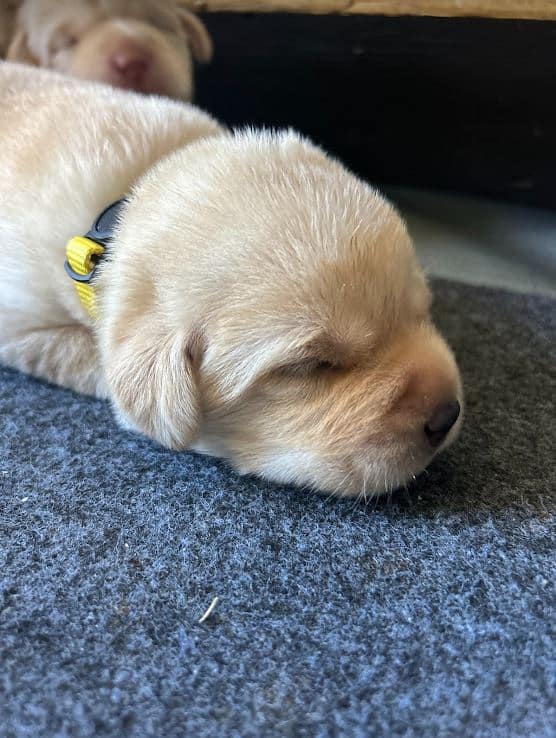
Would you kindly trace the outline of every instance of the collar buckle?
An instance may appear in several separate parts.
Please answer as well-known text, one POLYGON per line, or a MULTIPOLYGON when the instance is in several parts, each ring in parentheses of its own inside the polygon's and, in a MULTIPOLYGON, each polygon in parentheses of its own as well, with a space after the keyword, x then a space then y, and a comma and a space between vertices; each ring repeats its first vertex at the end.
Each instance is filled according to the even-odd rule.
POLYGON ((97 302, 94 287, 92 283, 98 266, 112 240, 114 228, 116 224, 119 212, 124 201, 123 199, 113 203, 103 210, 95 220, 90 230, 83 236, 75 236, 68 241, 66 248, 66 258, 64 262, 64 268, 67 274, 74 282, 77 295, 91 318, 98 318, 97 302))

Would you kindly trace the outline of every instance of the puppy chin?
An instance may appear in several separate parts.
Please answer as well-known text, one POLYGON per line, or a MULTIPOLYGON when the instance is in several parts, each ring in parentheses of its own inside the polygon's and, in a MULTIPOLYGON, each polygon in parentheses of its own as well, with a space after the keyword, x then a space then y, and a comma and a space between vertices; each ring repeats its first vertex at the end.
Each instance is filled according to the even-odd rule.
POLYGON ((414 453, 404 455, 398 459, 386 459, 379 454, 365 459, 352 459, 346 462, 330 460, 322 457, 316 452, 304 450, 286 450, 274 451, 254 456, 247 454, 229 456, 214 446, 199 444, 193 449, 200 453, 227 458, 239 474, 263 477, 272 483, 292 485, 322 493, 342 497, 355 497, 364 500, 390 493, 401 487, 407 487, 426 467, 437 454, 423 453, 421 459, 416 460, 414 453))
POLYGON ((92 60, 90 64, 76 64, 67 70, 73 76, 86 80, 90 80, 122 90, 148 95, 154 95, 185 100, 191 99, 193 91, 190 82, 185 76, 166 74, 162 71, 155 68, 147 74, 138 78, 121 76, 112 71, 107 64, 99 63, 92 60))
POLYGON ((393 470, 377 462, 364 464, 352 462, 342 464, 327 462, 311 451, 293 450, 275 452, 250 462, 246 461, 234 464, 239 473, 257 475, 275 483, 292 485, 339 497, 356 497, 364 499, 380 496, 401 486, 412 478, 413 474, 407 471, 402 475, 399 469, 393 470))
POLYGON ((191 448, 197 453, 226 459, 239 474, 263 477, 273 483, 297 486, 330 495, 358 498, 365 501, 409 486, 435 458, 455 442, 459 436, 463 420, 463 398, 460 393, 459 400, 462 409, 459 418, 442 443, 434 450, 421 438, 411 437, 410 441, 398 439, 370 446, 363 444, 357 446, 348 454, 336 455, 328 450, 321 451, 298 448, 273 448, 248 444, 233 444, 233 450, 219 434, 200 435, 191 448))
POLYGON ((107 72, 98 76, 97 81, 119 89, 149 95, 157 95, 165 97, 174 97, 185 98, 189 96, 180 88, 179 93, 173 85, 154 78, 145 78, 140 80, 126 79, 107 72))

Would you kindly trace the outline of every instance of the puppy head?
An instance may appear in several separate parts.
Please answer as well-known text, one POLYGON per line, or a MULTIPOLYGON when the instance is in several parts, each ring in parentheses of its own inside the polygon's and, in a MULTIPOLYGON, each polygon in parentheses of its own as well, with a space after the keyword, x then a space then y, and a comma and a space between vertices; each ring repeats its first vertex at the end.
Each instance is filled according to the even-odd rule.
POLYGON ((247 133, 194 144, 163 161, 138 185, 123 221, 113 259, 103 272, 103 317, 100 324, 101 352, 117 410, 135 427, 167 445, 200 450, 229 459, 242 472, 344 494, 377 494, 405 483, 457 436, 461 422, 462 389, 453 355, 430 321, 429 292, 404 225, 394 209, 375 191, 311 145, 291 134, 275 136, 247 133))
POLYGON ((121 88, 191 100, 193 92, 192 57, 201 62, 208 62, 212 54, 212 44, 207 32, 200 20, 171 0, 154 1, 108 0, 28 0, 23 4, 18 17, 18 26, 7 54, 8 59, 42 66, 78 77, 102 82, 121 88))

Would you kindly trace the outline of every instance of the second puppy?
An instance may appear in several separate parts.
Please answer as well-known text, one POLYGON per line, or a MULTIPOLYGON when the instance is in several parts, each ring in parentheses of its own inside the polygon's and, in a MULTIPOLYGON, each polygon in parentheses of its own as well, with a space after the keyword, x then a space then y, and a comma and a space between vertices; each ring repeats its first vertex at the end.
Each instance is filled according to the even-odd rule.
POLYGON ((193 97, 193 59, 205 63, 211 60, 212 42, 202 22, 174 0, 23 0, 17 16, 12 38, 7 53, 7 59, 51 69, 80 78, 103 82, 115 87, 188 100, 193 97))

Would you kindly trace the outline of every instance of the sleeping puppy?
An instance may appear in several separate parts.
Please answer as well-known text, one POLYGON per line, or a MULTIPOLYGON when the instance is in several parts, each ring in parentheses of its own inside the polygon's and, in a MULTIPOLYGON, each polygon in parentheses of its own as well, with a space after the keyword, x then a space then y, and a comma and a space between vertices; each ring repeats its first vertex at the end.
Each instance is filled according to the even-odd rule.
POLYGON ((17 16, 16 26, 7 53, 7 59, 52 69, 80 78, 104 82, 115 87, 188 100, 193 97, 192 58, 200 62, 208 62, 212 55, 212 42, 202 22, 181 6, 178 0, 23 0, 17 16))
POLYGON ((407 482, 456 437, 461 423, 462 389, 454 356, 431 322, 429 291, 401 217, 376 191, 295 133, 225 132, 211 118, 194 108, 159 98, 148 98, 7 63, 1 67, 0 156, 0 362, 82 393, 109 398, 121 423, 175 450, 192 449, 228 459, 239 471, 346 495, 383 493, 407 482), (103 208, 124 195, 110 245, 97 267, 91 259, 93 308, 79 296, 64 267, 66 241, 86 232, 103 208))

